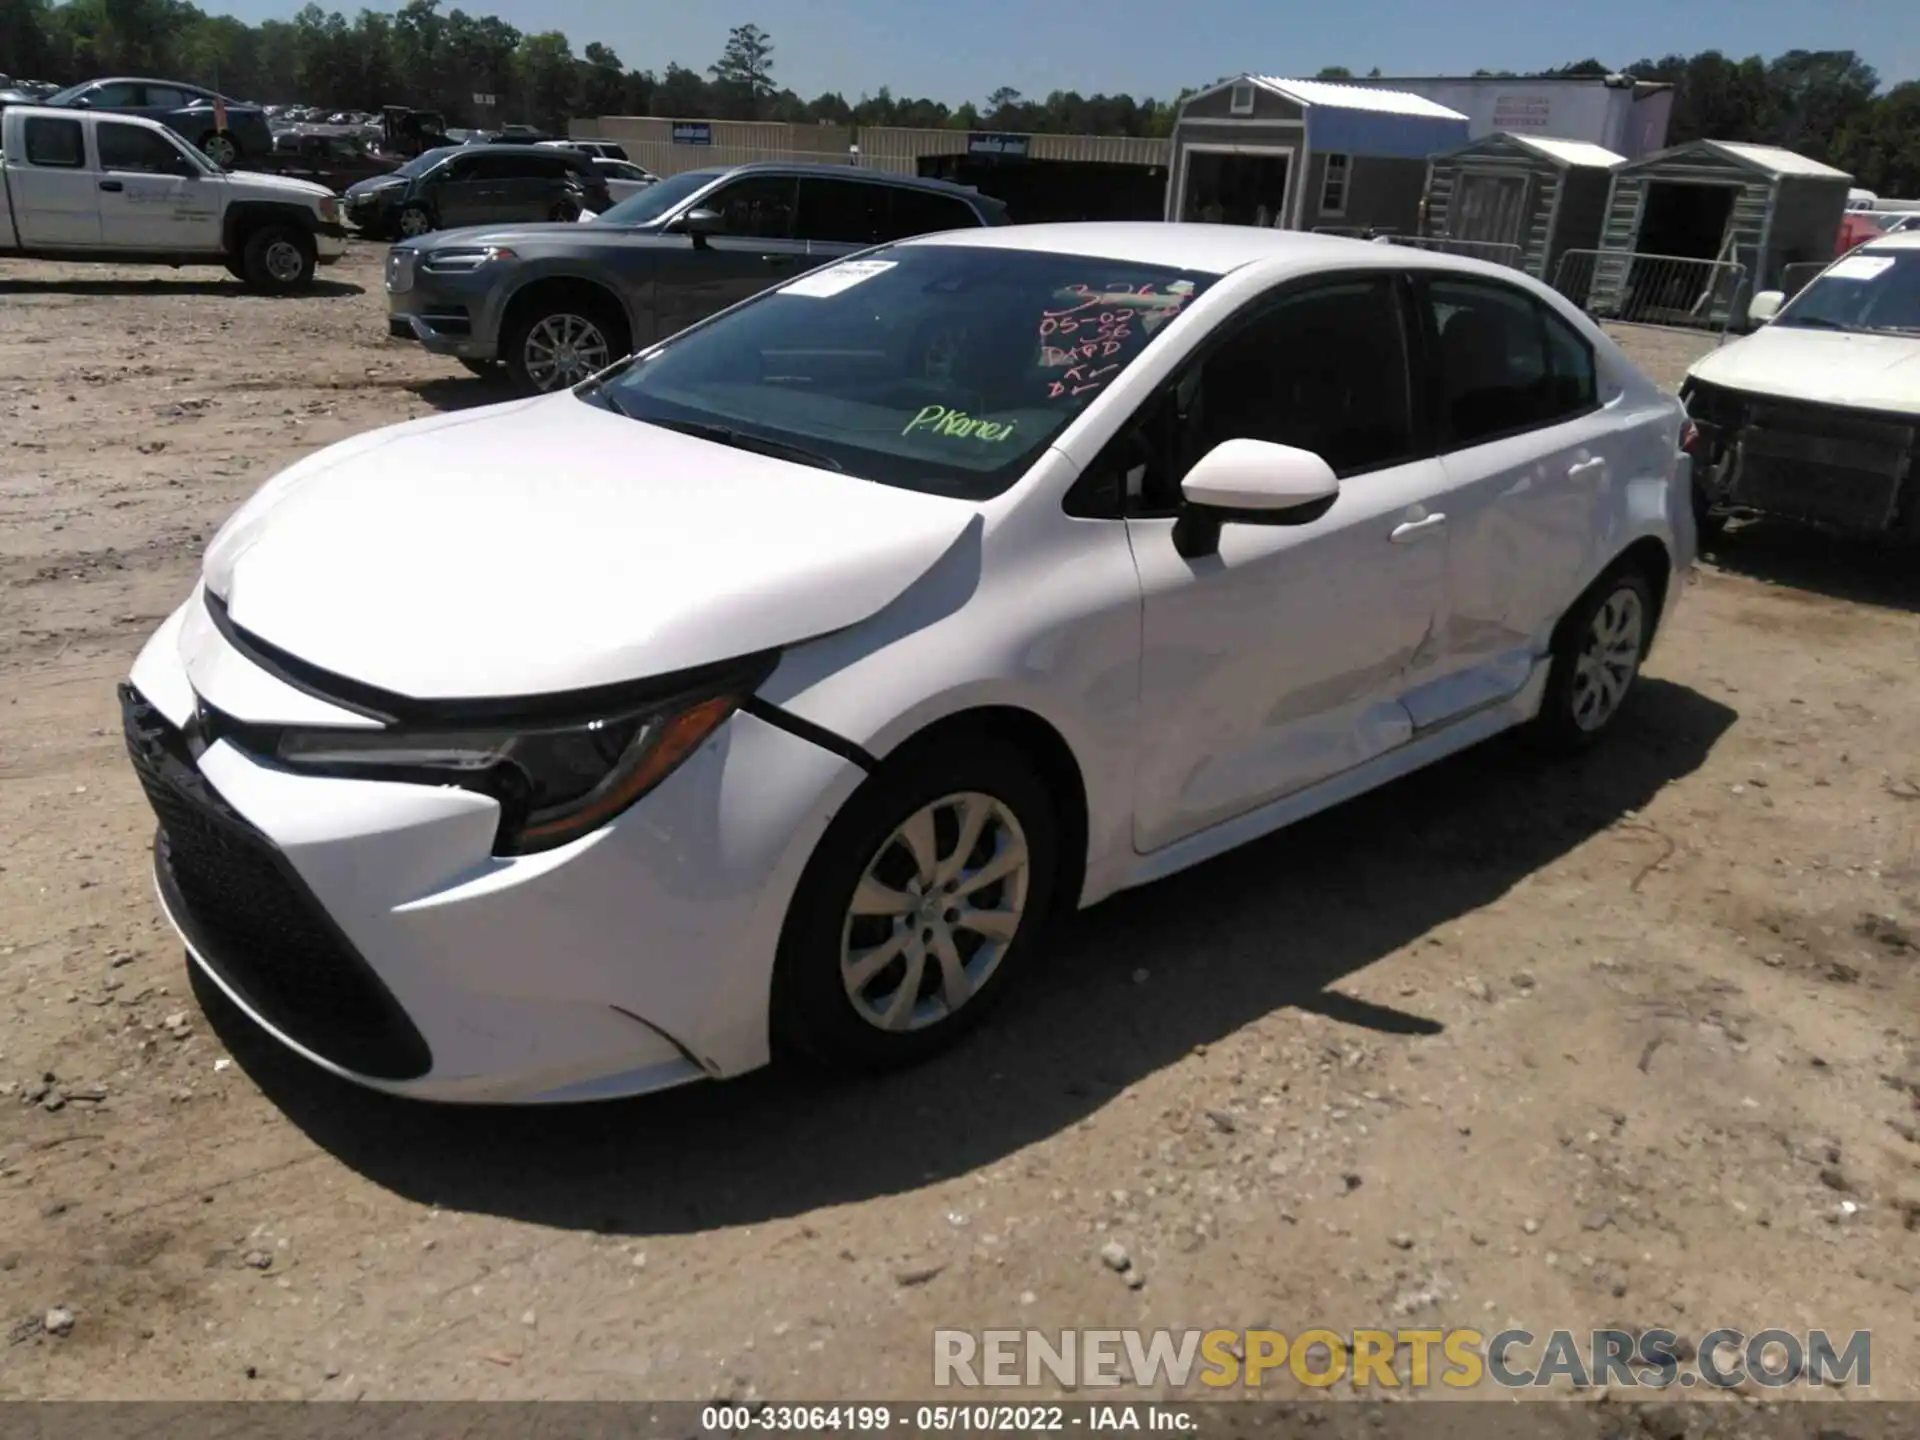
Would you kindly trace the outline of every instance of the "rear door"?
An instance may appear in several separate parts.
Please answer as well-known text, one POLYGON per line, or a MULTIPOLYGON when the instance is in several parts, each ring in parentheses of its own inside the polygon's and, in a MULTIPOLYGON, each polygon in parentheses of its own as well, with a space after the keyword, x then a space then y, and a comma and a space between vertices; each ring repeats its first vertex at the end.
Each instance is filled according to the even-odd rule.
POLYGON ((887 237, 890 187, 863 181, 807 175, 800 179, 796 234, 807 243, 809 254, 823 262, 881 243, 887 237))
POLYGON ((701 244, 687 238, 684 249, 669 248, 660 255, 656 273, 656 310, 661 337, 672 334, 705 317, 805 270, 809 265, 806 241, 795 237, 798 179, 793 174, 749 173, 725 184, 701 204, 721 213, 723 230, 701 244))
POLYGON ((93 119, 36 117, 23 120, 23 164, 8 166, 7 181, 13 203, 15 223, 24 247, 97 248, 102 244, 99 186, 107 179, 98 173, 89 159, 87 130, 93 119))
POLYGON ((100 165, 99 206, 103 245, 115 249, 218 253, 220 246, 220 183, 196 172, 193 179, 182 173, 188 159, 160 133, 145 127, 104 118, 97 121, 95 134, 100 165))
POLYGON ((1446 517, 1447 593, 1430 662, 1406 700, 1418 726, 1435 725, 1511 696, 1523 686, 1545 649, 1559 613, 1596 565, 1600 528, 1623 420, 1601 385, 1592 349, 1572 326, 1531 293, 1493 278, 1426 272, 1415 278, 1428 359, 1426 388, 1433 402, 1445 485, 1431 508, 1446 517))
POLYGON ((442 164, 431 176, 430 200, 441 228, 448 229, 484 223, 500 217, 488 207, 498 202, 497 169, 489 173, 485 163, 494 158, 482 151, 471 154, 456 155, 442 164))

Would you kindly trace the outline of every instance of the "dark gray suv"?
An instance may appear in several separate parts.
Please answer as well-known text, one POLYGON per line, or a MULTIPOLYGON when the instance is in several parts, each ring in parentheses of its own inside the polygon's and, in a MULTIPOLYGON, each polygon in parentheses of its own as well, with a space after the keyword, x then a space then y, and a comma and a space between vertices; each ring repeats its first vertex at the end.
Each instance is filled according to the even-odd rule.
POLYGON ((669 177, 619 203, 588 223, 465 229, 399 243, 388 254, 389 331, 484 373, 503 363, 519 389, 536 394, 571 386, 625 355, 801 272, 880 243, 924 233, 1009 223, 1002 203, 954 184, 834 166, 775 162, 693 171, 669 177))

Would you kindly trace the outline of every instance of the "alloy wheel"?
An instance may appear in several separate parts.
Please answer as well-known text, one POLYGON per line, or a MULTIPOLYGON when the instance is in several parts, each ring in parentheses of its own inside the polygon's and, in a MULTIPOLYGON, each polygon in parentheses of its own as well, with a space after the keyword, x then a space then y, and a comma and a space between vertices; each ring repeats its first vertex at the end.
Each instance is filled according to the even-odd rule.
POLYGON ((1574 723, 1583 731, 1593 732, 1602 728, 1618 710, 1636 676, 1644 640, 1645 614, 1638 590, 1623 585, 1611 593, 1596 610, 1575 663, 1570 699, 1574 723))
POLYGON ((408 238, 416 238, 429 232, 431 227, 430 220, 424 211, 417 208, 404 209, 399 218, 399 228, 402 235, 408 238))
POLYGON ((867 864, 849 904, 842 935, 841 976, 847 998, 861 1018, 878 1029, 895 1032, 924 1030, 951 1017, 977 994, 993 974, 1022 927, 1033 865, 1026 836, 1015 814, 1001 802, 977 791, 947 795, 922 807, 896 829, 867 864))
POLYGON ((606 367, 613 359, 609 342, 599 327, 584 317, 566 312, 545 316, 528 331, 523 354, 525 374, 537 390, 544 392, 575 385, 606 367))
POLYGON ((231 168, 239 158, 237 148, 231 139, 221 134, 215 134, 207 136, 202 145, 203 153, 217 165, 224 169, 231 168))

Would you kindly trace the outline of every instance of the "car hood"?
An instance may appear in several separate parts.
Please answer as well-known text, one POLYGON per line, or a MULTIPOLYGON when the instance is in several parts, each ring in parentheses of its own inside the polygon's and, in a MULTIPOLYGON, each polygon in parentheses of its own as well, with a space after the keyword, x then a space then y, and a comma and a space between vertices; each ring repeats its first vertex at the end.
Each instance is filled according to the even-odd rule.
POLYGON ((1920 414, 1920 336, 1854 333, 1769 325, 1697 361, 1689 373, 1699 381, 1746 392, 1850 407, 1920 414))
POLYGON ((343 194, 349 197, 355 197, 371 193, 376 190, 391 188, 397 191, 406 187, 408 181, 406 177, 390 172, 358 181, 347 187, 343 194))
POLYGON ((578 222, 558 222, 503 226, 482 226, 436 232, 411 245, 423 252, 444 247, 500 246, 510 248, 532 248, 547 244, 565 245, 572 252, 584 243, 625 248, 689 248, 690 242, 686 237, 647 228, 611 225, 596 220, 590 232, 584 232, 578 222))
POLYGON ((861 621, 887 605, 946 554, 976 520, 977 507, 757 455, 632 421, 565 393, 406 423, 320 451, 269 482, 213 538, 203 564, 204 581, 238 626, 309 663, 360 682, 419 699, 536 695, 646 678, 808 639, 861 621))
POLYGON ((298 195, 304 198, 315 199, 333 196, 334 192, 327 187, 318 183, 287 176, 253 171, 233 171, 226 174, 227 181, 236 188, 256 192, 265 191, 283 195, 298 195))

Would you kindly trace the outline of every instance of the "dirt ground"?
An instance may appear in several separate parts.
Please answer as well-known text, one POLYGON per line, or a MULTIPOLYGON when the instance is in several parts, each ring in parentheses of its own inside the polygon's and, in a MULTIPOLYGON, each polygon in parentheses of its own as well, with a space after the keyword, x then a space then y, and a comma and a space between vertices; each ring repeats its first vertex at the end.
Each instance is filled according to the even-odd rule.
MULTIPOLYGON (((373 426, 494 397, 456 367, 385 338, 378 250, 361 245, 309 298, 251 298, 220 275, 13 264, 0 271, 0 1320, 0 1397, 930 1397, 935 1328, 1384 1325, 1874 1330, 1874 1393, 1920 1397, 1920 956, 1920 583, 1910 559, 1754 526, 1728 537, 1689 587, 1629 723, 1598 755, 1555 768, 1496 743, 1191 873, 1098 906, 1059 933, 1045 973, 975 1041, 919 1072, 840 1090, 755 1078, 623 1104, 511 1113, 400 1105, 336 1084, 271 1048, 194 983, 149 889, 150 818, 123 757, 113 688, 146 635, 189 589, 201 544, 244 495, 300 454, 373 426), (1100 1257, 1117 1240, 1127 1275, 1100 1257)), ((1671 384, 1700 342, 1646 330, 1624 340, 1671 384)))

